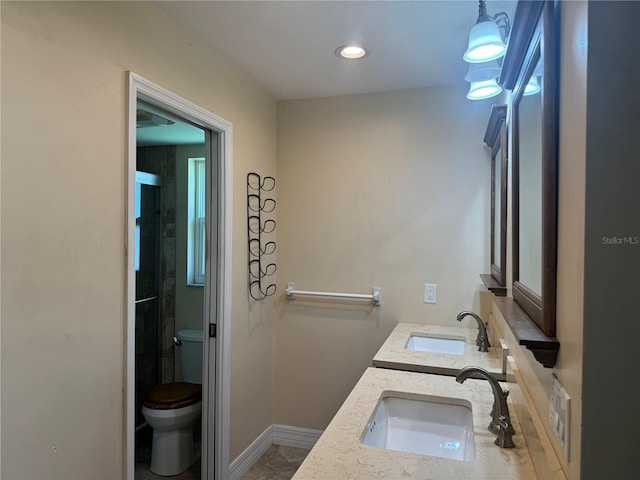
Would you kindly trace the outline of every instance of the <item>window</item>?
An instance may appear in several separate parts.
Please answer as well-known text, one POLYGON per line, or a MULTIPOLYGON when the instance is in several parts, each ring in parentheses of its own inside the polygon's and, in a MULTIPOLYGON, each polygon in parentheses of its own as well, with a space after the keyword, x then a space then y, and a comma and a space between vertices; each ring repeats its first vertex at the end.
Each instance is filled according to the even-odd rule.
POLYGON ((187 283, 191 285, 204 285, 205 281, 206 239, 206 222, 205 217, 206 213, 205 209, 206 203, 206 167, 204 158, 189 158, 188 163, 188 227, 187 250, 187 283))

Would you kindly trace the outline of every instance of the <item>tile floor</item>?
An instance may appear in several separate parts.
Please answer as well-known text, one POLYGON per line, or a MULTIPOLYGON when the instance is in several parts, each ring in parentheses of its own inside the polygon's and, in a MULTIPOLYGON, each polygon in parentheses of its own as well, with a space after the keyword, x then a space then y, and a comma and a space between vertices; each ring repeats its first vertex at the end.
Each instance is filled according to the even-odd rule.
MULTIPOLYGON (((240 480, 290 480, 309 452, 309 450, 298 448, 275 445, 271 445, 259 460, 243 476, 240 480)), ((151 428, 147 427, 136 434, 136 455, 135 480, 153 480, 170 478, 172 480, 200 480, 200 460, 187 470, 179 475, 170 477, 164 477, 153 474, 149 469, 151 454, 151 444, 152 432, 151 428)))
POLYGON ((309 450, 278 445, 272 445, 245 475, 240 480, 290 480, 309 452, 309 450))

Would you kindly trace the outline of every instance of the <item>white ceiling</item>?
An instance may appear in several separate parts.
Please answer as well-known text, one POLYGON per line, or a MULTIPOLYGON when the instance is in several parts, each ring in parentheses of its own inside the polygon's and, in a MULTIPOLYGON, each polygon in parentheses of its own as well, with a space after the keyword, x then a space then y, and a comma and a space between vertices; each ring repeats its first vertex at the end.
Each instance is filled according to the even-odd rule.
MULTIPOLYGON (((277 100, 311 98, 422 88, 431 86, 463 84, 467 66, 461 57, 467 46, 468 34, 478 15, 478 2, 474 0, 370 1, 240 1, 157 1, 156 5, 192 32, 205 43, 253 78, 277 100), (333 52, 338 46, 357 42, 371 51, 364 59, 352 61, 338 59, 333 52)), ((137 128, 138 146, 203 143, 203 131, 146 105, 146 109, 173 119, 177 124, 168 127, 137 128)), ((505 10, 512 17, 516 1, 489 1, 487 5, 489 15, 505 10)))
MULTIPOLYGON (((309 98, 422 88, 431 86, 463 84, 467 66, 461 58, 467 46, 468 34, 478 16, 478 2, 465 0, 434 1, 300 1, 158 1, 157 5, 208 45, 250 76, 278 100, 309 98), (370 54, 362 60, 341 60, 333 53, 338 46, 356 42, 370 50, 370 54)), ((505 10, 512 19, 516 1, 488 1, 487 8, 490 15, 505 10)))
POLYGON ((138 111, 142 110, 172 121, 174 124, 163 126, 151 126, 138 124, 136 131, 136 143, 138 147, 165 145, 187 145, 204 144, 205 140, 205 134, 204 130, 189 123, 175 116, 163 111, 143 102, 138 101, 137 106, 138 111))

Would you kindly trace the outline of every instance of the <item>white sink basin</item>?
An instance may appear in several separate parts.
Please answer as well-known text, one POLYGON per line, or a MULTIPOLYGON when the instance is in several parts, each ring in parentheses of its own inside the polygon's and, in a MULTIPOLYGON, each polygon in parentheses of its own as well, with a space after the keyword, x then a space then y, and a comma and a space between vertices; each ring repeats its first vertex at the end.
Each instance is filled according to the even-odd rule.
POLYGON ((410 350, 457 355, 464 355, 466 342, 464 338, 431 336, 419 334, 411 334, 405 348, 410 350))
POLYGON ((369 446, 457 460, 470 460, 474 458, 475 452, 471 404, 465 400, 434 397, 428 397, 421 399, 413 399, 390 396, 383 396, 378 403, 374 412, 361 437, 361 443, 369 446))

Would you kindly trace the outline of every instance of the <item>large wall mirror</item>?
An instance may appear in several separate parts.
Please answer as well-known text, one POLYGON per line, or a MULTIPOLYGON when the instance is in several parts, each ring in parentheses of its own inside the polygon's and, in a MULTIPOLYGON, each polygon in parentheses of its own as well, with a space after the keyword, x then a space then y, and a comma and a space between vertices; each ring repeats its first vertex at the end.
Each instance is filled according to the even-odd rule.
POLYGON ((491 236, 490 265, 491 277, 501 288, 489 288, 495 295, 506 295, 506 245, 507 211, 507 149, 506 119, 507 105, 501 104, 493 105, 484 138, 484 143, 490 148, 491 164, 491 236))
POLYGON ((512 156, 513 280, 513 298, 546 336, 554 338, 556 331, 555 313, 556 299, 557 202, 557 113, 558 81, 555 3, 551 1, 520 1, 516 9, 513 29, 500 80, 504 87, 513 91, 513 106, 511 114, 512 156))

